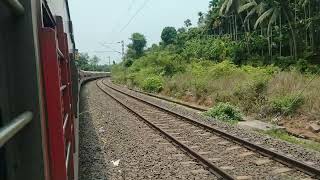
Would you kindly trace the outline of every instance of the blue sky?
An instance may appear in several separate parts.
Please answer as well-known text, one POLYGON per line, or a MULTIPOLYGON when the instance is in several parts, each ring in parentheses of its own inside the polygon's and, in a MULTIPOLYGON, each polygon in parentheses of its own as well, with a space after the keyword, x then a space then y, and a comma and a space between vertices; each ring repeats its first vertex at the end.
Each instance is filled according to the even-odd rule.
POLYGON ((121 51, 121 47, 120 44, 107 44, 111 48, 102 47, 101 42, 112 43, 124 40, 126 45, 130 42, 128 39, 133 32, 140 32, 146 36, 149 46, 160 41, 160 35, 163 28, 167 26, 172 26, 178 28, 183 26, 186 19, 190 19, 195 25, 198 17, 197 15, 199 11, 206 12, 208 9, 209 0, 93 0, 88 1, 84 0, 69 0, 72 21, 73 21, 76 45, 80 52, 86 52, 90 55, 96 55, 102 59, 101 64, 108 63, 107 57, 109 56, 118 63, 121 57, 120 54, 113 52, 101 52, 104 51, 113 51, 110 49, 121 51), (121 31, 129 21, 132 16, 142 7, 145 1, 148 1, 146 5, 127 27, 122 31, 121 31))

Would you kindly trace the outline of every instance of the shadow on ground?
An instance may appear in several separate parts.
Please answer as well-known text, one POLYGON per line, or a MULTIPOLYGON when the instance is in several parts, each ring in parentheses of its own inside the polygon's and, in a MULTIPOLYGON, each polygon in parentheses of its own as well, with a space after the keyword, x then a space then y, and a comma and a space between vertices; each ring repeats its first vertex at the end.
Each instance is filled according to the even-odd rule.
POLYGON ((109 180, 108 176, 106 172, 107 165, 104 156, 103 151, 103 145, 99 138, 97 133, 98 129, 94 125, 94 118, 92 118, 92 112, 88 112, 90 104, 88 97, 89 94, 87 90, 88 86, 84 86, 80 94, 80 106, 79 129, 79 180, 109 180))

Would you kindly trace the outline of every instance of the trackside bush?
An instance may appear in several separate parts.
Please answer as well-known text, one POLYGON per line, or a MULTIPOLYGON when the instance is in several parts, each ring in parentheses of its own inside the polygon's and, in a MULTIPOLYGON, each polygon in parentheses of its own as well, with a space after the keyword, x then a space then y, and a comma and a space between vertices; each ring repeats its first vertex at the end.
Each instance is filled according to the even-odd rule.
POLYGON ((271 102, 271 107, 274 113, 281 113, 285 115, 288 115, 293 113, 303 104, 304 100, 305 99, 301 96, 295 95, 289 95, 285 96, 281 96, 271 99, 270 104, 271 102))
POLYGON ((205 114, 207 116, 215 118, 219 120, 230 121, 240 121, 244 118, 241 117, 243 116, 239 109, 238 108, 234 106, 229 103, 218 103, 217 105, 207 111, 205 114))
POLYGON ((161 77, 157 76, 153 76, 151 77, 147 77, 143 82, 142 86, 143 90, 147 91, 148 92, 152 92, 156 93, 161 91, 163 87, 163 81, 161 77))

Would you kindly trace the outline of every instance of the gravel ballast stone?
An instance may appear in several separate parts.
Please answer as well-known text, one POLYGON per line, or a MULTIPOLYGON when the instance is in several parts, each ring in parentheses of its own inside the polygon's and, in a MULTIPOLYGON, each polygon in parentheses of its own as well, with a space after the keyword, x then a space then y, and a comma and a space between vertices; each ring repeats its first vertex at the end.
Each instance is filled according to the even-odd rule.
POLYGON ((234 177, 248 175, 254 179, 260 178, 275 179, 298 179, 309 178, 299 171, 295 171, 276 173, 270 173, 277 169, 282 169, 286 167, 279 163, 274 161, 273 162, 261 164, 260 166, 256 166, 252 161, 257 161, 264 158, 264 157, 258 154, 251 152, 244 148, 241 148, 232 142, 213 136, 211 132, 206 132, 206 130, 185 122, 176 117, 163 112, 149 105, 144 104, 139 101, 126 96, 105 86, 105 88, 102 83, 99 83, 103 89, 114 95, 139 114, 153 123, 164 126, 165 130, 188 145, 195 145, 197 148, 192 148, 200 154, 209 159, 214 158, 222 158, 221 161, 215 161, 214 164, 225 170, 234 177))
POLYGON ((152 129, 100 90, 93 81, 84 86, 81 92, 80 136, 79 171, 79 180, 114 179, 208 179, 218 179, 201 165, 163 137, 156 131, 152 129))
POLYGON ((103 81, 117 88, 121 88, 125 92, 137 97, 142 98, 158 105, 167 109, 169 109, 177 113, 182 115, 187 116, 200 122, 205 123, 212 126, 241 138, 245 139, 250 142, 252 142, 286 155, 293 158, 305 163, 312 164, 316 168, 320 169, 320 153, 316 151, 304 148, 300 146, 286 142, 281 140, 275 139, 269 136, 236 126, 227 124, 202 115, 201 113, 190 109, 183 106, 168 102, 169 101, 160 100, 154 97, 149 96, 130 90, 123 86, 119 85, 112 84, 110 78, 108 78, 103 81))

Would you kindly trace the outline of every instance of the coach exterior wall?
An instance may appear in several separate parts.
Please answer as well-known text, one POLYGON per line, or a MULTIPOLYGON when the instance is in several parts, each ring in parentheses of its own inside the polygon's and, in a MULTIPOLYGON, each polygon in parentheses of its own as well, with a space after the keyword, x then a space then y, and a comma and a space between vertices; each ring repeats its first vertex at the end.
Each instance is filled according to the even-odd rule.
POLYGON ((63 18, 64 26, 64 32, 66 32, 68 36, 68 40, 69 50, 70 53, 73 53, 74 49, 73 51, 74 44, 71 39, 72 30, 70 28, 69 23, 71 20, 69 16, 69 10, 67 4, 67 0, 47 0, 47 2, 51 11, 51 12, 53 15, 54 16, 60 16, 63 18))
POLYGON ((41 98, 39 94, 39 63, 38 40, 38 33, 37 31, 40 8, 40 1, 20 0, 25 9, 25 14, 20 17, 15 17, 2 1, 0 4, 0 92, 0 108, 2 113, 0 119, 3 126, 21 113, 30 110, 33 114, 33 120, 15 136, 1 148, 2 153, 0 169, 0 179, 14 180, 19 179, 28 179, 41 180, 45 179, 44 155, 43 146, 41 124, 41 98))

